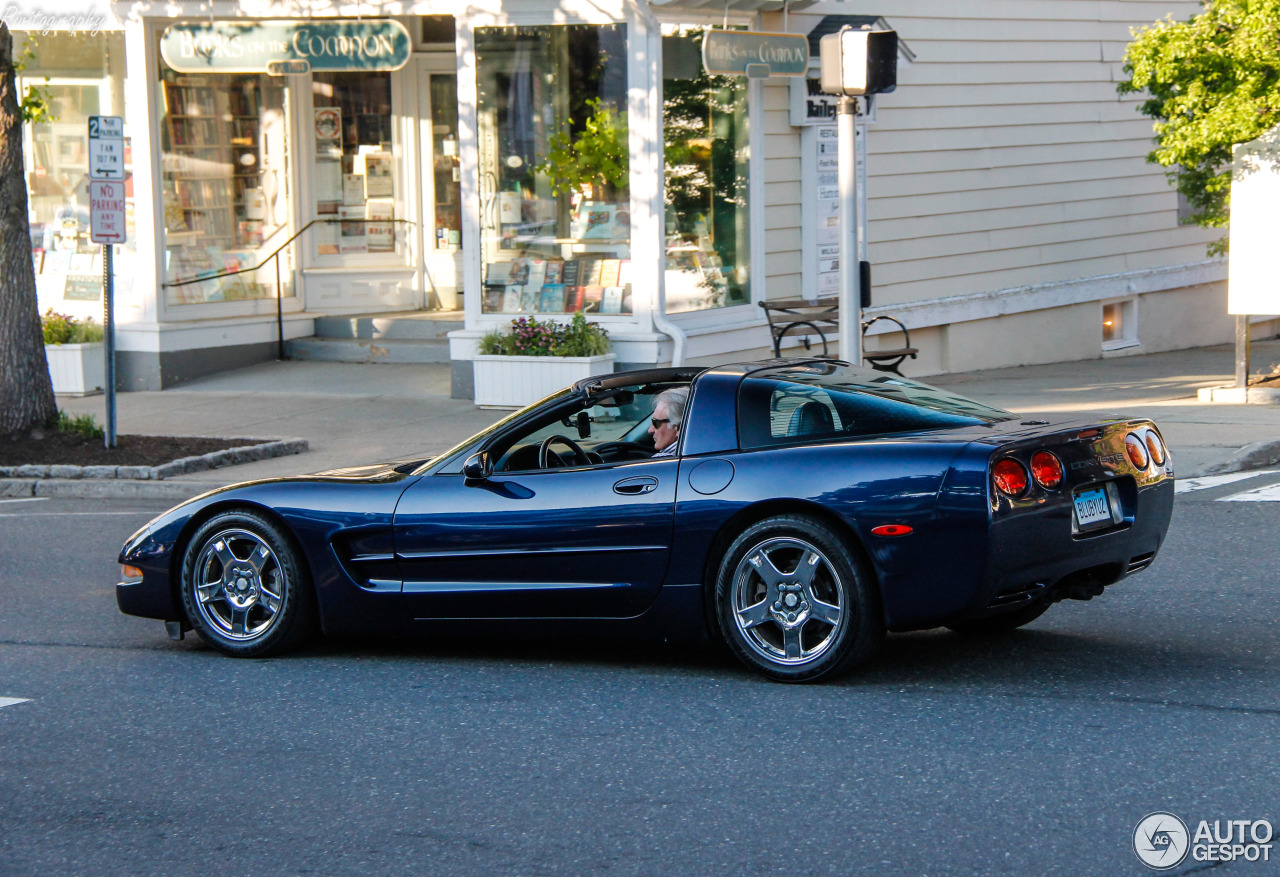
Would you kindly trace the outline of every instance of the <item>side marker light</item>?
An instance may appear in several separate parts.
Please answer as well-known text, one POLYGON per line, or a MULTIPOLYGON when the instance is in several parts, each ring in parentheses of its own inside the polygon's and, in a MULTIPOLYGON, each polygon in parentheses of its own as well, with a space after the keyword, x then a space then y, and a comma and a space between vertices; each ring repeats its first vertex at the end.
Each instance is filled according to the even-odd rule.
POLYGON ((875 527, 871 531, 873 535, 882 536, 902 536, 911 534, 914 530, 911 526, 900 524, 887 524, 875 527))

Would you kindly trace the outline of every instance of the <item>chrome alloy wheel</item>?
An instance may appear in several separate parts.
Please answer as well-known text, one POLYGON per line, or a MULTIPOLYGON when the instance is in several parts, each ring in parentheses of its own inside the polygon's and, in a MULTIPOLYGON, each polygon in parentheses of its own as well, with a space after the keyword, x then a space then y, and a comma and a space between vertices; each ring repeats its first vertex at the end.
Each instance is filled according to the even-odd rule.
POLYGON ((793 666, 806 664, 819 658, 839 641, 846 619, 844 591, 835 568, 825 554, 808 541, 793 537, 776 537, 763 540, 743 556, 734 573, 732 588, 733 617, 748 646, 771 663, 793 666))
POLYGON ((212 630, 225 639, 236 642, 248 642, 260 638, 269 632, 280 616, 289 582, 274 551, 261 537, 245 529, 227 529, 217 533, 206 542, 195 562, 196 583, 195 587, 196 609, 212 630))

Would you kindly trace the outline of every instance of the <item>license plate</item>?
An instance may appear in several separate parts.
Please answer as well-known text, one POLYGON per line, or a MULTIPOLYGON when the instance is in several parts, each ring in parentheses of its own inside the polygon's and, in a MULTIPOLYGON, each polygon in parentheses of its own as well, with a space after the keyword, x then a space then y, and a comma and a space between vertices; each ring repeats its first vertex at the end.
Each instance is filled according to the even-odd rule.
POLYGON ((1074 495, 1074 505, 1078 525, 1083 528, 1105 522, 1110 523, 1112 519, 1109 501, 1105 490, 1102 487, 1080 491, 1074 495))

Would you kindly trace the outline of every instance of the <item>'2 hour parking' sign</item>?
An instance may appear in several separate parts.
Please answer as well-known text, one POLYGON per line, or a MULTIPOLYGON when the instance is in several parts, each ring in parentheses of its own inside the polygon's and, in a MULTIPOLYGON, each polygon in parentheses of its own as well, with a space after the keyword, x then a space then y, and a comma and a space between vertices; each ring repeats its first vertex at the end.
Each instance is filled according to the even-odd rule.
POLYGON ((88 118, 88 140, 89 176, 91 180, 106 180, 123 181, 125 177, 123 119, 119 116, 99 116, 95 115, 88 118))

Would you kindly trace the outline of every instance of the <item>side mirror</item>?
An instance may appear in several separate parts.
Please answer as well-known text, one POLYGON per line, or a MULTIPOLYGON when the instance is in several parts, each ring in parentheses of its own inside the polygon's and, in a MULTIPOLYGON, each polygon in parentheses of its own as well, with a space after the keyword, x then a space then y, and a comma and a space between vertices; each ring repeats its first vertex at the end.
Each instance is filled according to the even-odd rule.
POLYGON ((487 452, 479 452, 468 458, 464 463, 462 471, 467 481, 477 481, 486 480, 490 474, 490 466, 487 452))
POLYGON ((590 418, 586 412, 582 411, 577 414, 576 421, 577 434, 580 439, 590 438, 591 432, 590 418))

